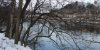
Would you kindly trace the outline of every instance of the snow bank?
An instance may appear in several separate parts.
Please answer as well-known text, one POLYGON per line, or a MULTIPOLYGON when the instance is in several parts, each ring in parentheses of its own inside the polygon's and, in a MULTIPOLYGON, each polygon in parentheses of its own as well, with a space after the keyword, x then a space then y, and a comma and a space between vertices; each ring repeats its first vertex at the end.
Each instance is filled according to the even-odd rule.
POLYGON ((11 40, 3 36, 5 35, 2 33, 0 33, 0 50, 31 50, 28 46, 26 47, 20 45, 21 43, 19 41, 18 45, 14 44, 14 40, 12 38, 11 40))

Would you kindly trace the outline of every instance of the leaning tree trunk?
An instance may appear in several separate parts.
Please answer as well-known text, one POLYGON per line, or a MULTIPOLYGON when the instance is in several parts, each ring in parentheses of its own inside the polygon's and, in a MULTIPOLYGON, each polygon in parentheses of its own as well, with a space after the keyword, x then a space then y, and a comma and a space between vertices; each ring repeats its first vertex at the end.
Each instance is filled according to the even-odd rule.
POLYGON ((19 27, 20 25, 20 19, 22 7, 22 1, 24 0, 19 0, 19 2, 18 13, 17 20, 15 21, 17 21, 16 25, 16 29, 15 40, 15 44, 18 44, 18 42, 20 39, 19 27))
MULTIPOLYGON (((26 0, 26 2, 23 8, 21 14, 21 18, 20 16, 21 20, 20 18, 21 22, 21 27, 20 34, 23 28, 23 24, 22 26, 23 22, 24 14, 26 10, 26 9, 31 1, 32 0, 26 0)), ((21 42, 22 45, 24 43, 22 39, 21 42)))
POLYGON ((26 2, 23 8, 21 14, 21 18, 20 16, 21 20, 20 18, 21 22, 21 27, 20 34, 22 32, 23 26, 23 22, 24 14, 26 10, 26 9, 28 6, 31 0, 26 0, 26 2))

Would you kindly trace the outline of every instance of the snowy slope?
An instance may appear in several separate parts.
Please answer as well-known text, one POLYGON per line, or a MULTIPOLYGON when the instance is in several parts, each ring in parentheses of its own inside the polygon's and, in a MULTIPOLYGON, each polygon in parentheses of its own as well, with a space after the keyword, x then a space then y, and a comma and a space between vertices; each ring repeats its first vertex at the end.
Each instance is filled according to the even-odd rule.
POLYGON ((17 46, 15 43, 14 45, 14 40, 12 38, 11 40, 3 36, 5 35, 2 33, 0 33, 0 50, 31 50, 28 46, 26 47, 20 45, 20 41, 17 46))

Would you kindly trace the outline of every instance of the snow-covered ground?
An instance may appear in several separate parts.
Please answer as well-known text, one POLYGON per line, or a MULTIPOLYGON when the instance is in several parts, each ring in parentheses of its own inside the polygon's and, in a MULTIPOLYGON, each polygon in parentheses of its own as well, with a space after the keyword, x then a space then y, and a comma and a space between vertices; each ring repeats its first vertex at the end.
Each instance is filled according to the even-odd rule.
POLYGON ((5 37, 4 38, 4 33, 0 33, 0 50, 33 50, 28 47, 29 46, 25 47, 20 45, 20 41, 17 45, 15 43, 14 45, 14 40, 13 39, 9 39, 5 37))

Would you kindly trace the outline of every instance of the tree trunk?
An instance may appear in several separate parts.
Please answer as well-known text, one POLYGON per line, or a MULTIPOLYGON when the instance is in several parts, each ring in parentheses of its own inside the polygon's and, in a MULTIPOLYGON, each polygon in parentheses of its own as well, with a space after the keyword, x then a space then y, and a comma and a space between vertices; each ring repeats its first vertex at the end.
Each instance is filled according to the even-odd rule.
MULTIPOLYGON (((23 23, 24 13, 29 4, 31 0, 26 0, 26 2, 21 13, 21 27, 20 34, 23 28, 23 23)), ((22 37, 21 44, 25 43, 24 42, 23 40, 24 40, 22 37)))
POLYGON ((19 0, 19 2, 18 13, 17 20, 15 21, 17 21, 16 25, 16 29, 15 40, 15 44, 18 44, 18 42, 20 39, 19 27, 20 25, 20 19, 22 8, 22 1, 24 0, 19 0))
POLYGON ((6 33, 5 32, 5 37, 9 37, 9 20, 8 18, 7 26, 6 33))
POLYGON ((11 39, 12 36, 13 24, 14 13, 15 1, 16 0, 12 0, 11 5, 12 6, 10 19, 10 33, 9 38, 11 39))

